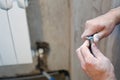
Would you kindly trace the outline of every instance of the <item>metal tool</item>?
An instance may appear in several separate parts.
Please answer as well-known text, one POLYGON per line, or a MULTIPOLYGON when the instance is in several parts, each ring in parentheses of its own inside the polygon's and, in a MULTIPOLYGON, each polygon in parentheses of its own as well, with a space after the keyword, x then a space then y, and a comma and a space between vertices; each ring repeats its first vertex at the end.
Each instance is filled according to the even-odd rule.
POLYGON ((93 36, 86 37, 87 39, 88 41, 89 39, 89 49, 92 55, 95 57, 95 56, 92 50, 92 44, 94 41, 94 40, 93 36))

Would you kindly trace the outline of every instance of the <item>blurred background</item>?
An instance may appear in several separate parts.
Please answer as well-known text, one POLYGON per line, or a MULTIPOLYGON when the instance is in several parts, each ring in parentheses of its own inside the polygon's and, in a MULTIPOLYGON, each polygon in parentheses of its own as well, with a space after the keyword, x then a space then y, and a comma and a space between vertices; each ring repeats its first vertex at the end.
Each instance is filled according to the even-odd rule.
MULTIPOLYGON (((28 74, 32 75, 39 74, 39 70, 38 65, 47 72, 51 72, 49 74, 52 72, 61 71, 61 70, 66 72, 70 75, 71 79, 72 80, 90 80, 82 70, 80 66, 80 63, 75 52, 75 51, 83 42, 81 39, 81 34, 83 33, 84 29, 84 25, 87 19, 88 20, 94 18, 107 12, 111 9, 120 5, 120 1, 118 0, 29 0, 29 5, 26 9, 27 19, 30 36, 31 48, 34 51, 38 51, 39 54, 39 48, 41 48, 48 52, 43 55, 45 56, 42 60, 38 58, 37 53, 35 52, 33 54, 33 63, 31 64, 24 64, 18 65, 4 66, 0 67, 0 77, 4 77, 19 76, 28 74)), ((112 34, 108 37, 104 39, 99 43, 99 47, 100 49, 104 54, 106 56, 112 61, 115 67, 115 70, 117 78, 119 79, 120 71, 119 69, 120 65, 119 59, 120 53, 119 55, 120 45, 120 38, 119 34, 120 30, 118 26, 112 34)), ((64 80, 66 75, 62 76, 62 74, 57 74, 56 76, 55 74, 56 80, 64 80)), ((44 80, 44 78, 40 78, 42 79, 32 79, 35 80, 44 80)))

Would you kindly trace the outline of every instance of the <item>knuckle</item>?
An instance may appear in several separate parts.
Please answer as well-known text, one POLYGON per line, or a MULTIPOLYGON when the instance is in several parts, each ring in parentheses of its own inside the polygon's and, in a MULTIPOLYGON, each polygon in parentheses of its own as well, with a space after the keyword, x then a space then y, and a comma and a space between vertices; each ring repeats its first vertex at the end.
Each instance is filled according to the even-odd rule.
POLYGON ((85 27, 86 29, 90 27, 95 27, 100 26, 100 24, 93 22, 95 21, 89 20, 87 22, 86 20, 85 27))
POLYGON ((86 68, 84 65, 81 65, 81 67, 85 72, 86 68))
POLYGON ((95 24, 92 20, 88 20, 88 22, 87 20, 85 24, 88 26, 95 25, 95 24))
POLYGON ((88 21, 86 21, 85 25, 87 28, 90 24, 91 26, 91 21, 89 19, 88 21))
POLYGON ((98 64, 94 61, 88 60, 87 59, 85 64, 87 68, 87 66, 94 66, 98 64))
POLYGON ((90 60, 86 60, 85 66, 86 65, 92 65, 92 62, 90 60))
POLYGON ((103 28, 105 26, 101 24, 96 21, 92 20, 88 20, 88 22, 87 20, 85 24, 87 28, 89 26, 97 27, 100 26, 98 27, 103 28))
POLYGON ((104 62, 109 62, 111 61, 107 58, 103 59, 106 61, 104 62))
POLYGON ((86 24, 91 24, 91 20, 87 20, 85 24, 88 25, 86 24))
POLYGON ((104 36, 102 37, 107 37, 110 33, 108 31, 104 31, 104 36))
POLYGON ((80 52, 82 52, 83 54, 84 50, 84 46, 81 46, 80 48, 80 52))
POLYGON ((83 46, 80 46, 79 50, 81 50, 79 51, 83 50, 83 46))
POLYGON ((80 46, 76 51, 77 54, 82 53, 83 49, 82 51, 82 46, 80 46))
POLYGON ((77 53, 81 50, 80 49, 81 48, 76 49, 76 53, 77 53))

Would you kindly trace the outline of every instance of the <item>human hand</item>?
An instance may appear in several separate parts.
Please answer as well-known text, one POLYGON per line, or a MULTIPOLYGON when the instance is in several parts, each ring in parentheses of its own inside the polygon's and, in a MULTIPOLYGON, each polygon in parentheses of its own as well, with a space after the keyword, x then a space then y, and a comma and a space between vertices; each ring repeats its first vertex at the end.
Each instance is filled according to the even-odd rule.
POLYGON ((117 10, 112 10, 105 14, 96 18, 86 21, 85 26, 85 30, 82 35, 81 37, 84 39, 88 36, 95 35, 93 36, 94 38, 94 42, 97 42, 101 39, 108 36, 113 30, 115 26, 118 22, 118 18, 120 22, 120 17, 119 19, 120 15, 120 12, 118 15, 118 11, 120 11, 120 9, 115 9, 117 10))
POLYGON ((78 48, 76 52, 77 52, 79 60, 80 60, 81 65, 82 69, 86 72, 89 77, 93 79, 91 80, 116 80, 115 77, 114 72, 114 68, 112 64, 109 59, 104 56, 99 50, 93 42, 92 47, 92 51, 95 56, 95 57, 91 54, 88 48, 89 44, 88 40, 87 42, 86 40, 85 43, 79 48, 78 48))

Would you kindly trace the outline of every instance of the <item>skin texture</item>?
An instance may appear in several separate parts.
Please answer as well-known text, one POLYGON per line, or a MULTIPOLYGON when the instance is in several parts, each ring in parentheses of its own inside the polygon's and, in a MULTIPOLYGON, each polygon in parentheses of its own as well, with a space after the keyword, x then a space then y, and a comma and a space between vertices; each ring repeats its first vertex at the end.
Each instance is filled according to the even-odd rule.
POLYGON ((114 72, 114 68, 112 64, 108 58, 107 58, 102 54, 94 43, 92 43, 92 50, 95 56, 95 57, 91 54, 88 48, 89 44, 88 40, 87 42, 86 40, 83 45, 79 48, 76 50, 78 51, 76 51, 81 64, 82 69, 83 69, 92 80, 116 80, 115 77, 114 72))
MULTIPOLYGON (((88 48, 89 44, 88 41, 85 41, 83 45, 79 48, 77 50, 78 57, 80 61, 82 69, 83 69, 92 80, 117 80, 115 79, 114 68, 112 64, 108 58, 103 55, 94 43, 92 45, 92 52, 94 53, 95 57, 91 54, 88 48)), ((110 33, 111 34, 117 24, 120 23, 120 7, 113 9, 109 11, 109 12, 105 14, 90 20, 86 21, 85 25, 85 29, 81 37, 82 37, 82 39, 86 40, 86 37, 89 36, 94 35, 93 38, 94 38, 94 42, 96 43, 103 38, 107 37, 110 33)))
POLYGON ((81 37, 84 39, 88 36, 93 35, 94 35, 94 42, 96 42, 96 43, 103 38, 108 36, 111 32, 112 34, 113 29, 115 28, 115 24, 116 26, 119 22, 120 24, 120 7, 113 9, 109 11, 109 12, 105 14, 90 20, 86 21, 85 25, 85 29, 81 37))

